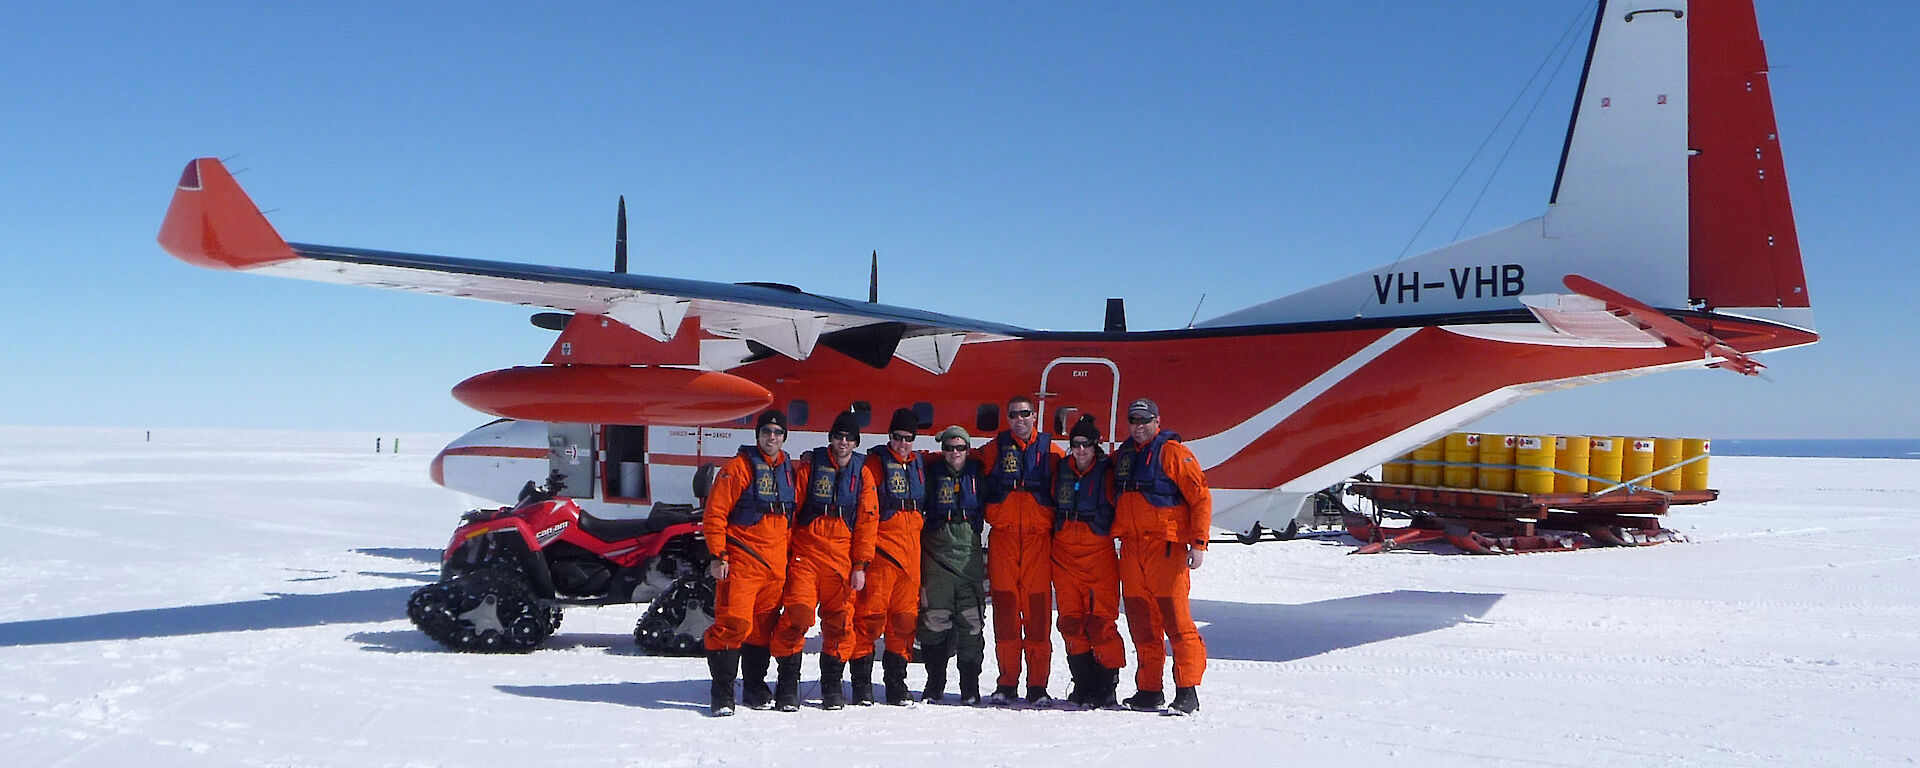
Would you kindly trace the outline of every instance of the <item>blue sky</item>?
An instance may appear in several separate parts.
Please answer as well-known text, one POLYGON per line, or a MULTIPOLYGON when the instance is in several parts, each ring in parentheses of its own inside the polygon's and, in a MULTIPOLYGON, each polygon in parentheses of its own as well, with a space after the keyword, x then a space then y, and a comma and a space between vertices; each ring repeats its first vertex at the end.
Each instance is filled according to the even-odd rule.
MULTIPOLYGON (((1133 328, 1164 328, 1223 313, 1392 261, 1570 23, 1583 46, 1588 17, 1580 0, 1351 0, 1339 3, 570 4, 157 4, 14 7, 0 30, 0 256, 8 266, 0 424, 460 431, 487 419, 450 399, 448 388, 475 372, 537 361, 552 339, 516 307, 203 271, 171 260, 152 241, 180 168, 193 156, 223 156, 287 240, 598 268, 610 264, 615 196, 628 196, 634 271, 726 281, 773 280, 844 297, 864 294, 868 252, 882 254, 882 301, 1047 328, 1096 328, 1105 296, 1126 297, 1133 328)), ((1906 52, 1920 12, 1912 2, 1759 2, 1783 144, 1822 343, 1768 357, 1773 383, 1709 371, 1674 373, 1544 395, 1492 417, 1483 427, 1508 431, 1665 433, 1728 437, 1920 437, 1911 306, 1920 68, 1906 52)), ((1415 252, 1543 212, 1583 52, 1575 51, 1490 183, 1484 158, 1413 245, 1415 252)))

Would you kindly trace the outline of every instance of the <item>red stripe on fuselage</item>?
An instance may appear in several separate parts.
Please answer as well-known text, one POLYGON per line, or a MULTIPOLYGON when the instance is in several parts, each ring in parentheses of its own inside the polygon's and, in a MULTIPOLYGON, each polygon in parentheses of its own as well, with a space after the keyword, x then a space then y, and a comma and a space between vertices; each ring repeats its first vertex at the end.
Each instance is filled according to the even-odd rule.
MULTIPOLYGON (((1698 360, 1701 353, 1691 348, 1619 349, 1530 345, 1468 337, 1438 328, 1426 328, 1361 368, 1226 461, 1207 470, 1210 484, 1228 488, 1271 488, 1361 450, 1457 406, 1506 387, 1698 360)), ((1689 325, 1740 337, 1739 348, 1751 352, 1809 343, 1818 337, 1795 330, 1752 323, 1708 323, 1694 319, 1689 325)))
MULTIPOLYGON (((1089 334, 1087 340, 1017 340, 965 345, 948 374, 936 375, 896 360, 885 369, 875 369, 822 346, 805 362, 775 357, 728 371, 761 383, 775 394, 775 408, 783 408, 793 399, 807 400, 812 420, 791 427, 822 429, 832 417, 858 400, 872 403, 873 430, 884 426, 893 409, 925 401, 934 405, 934 430, 956 423, 976 433, 975 414, 981 404, 1002 407, 1011 395, 1037 396, 1046 364, 1063 357, 1110 359, 1119 370, 1118 403, 1122 410, 1133 398, 1154 398, 1162 408, 1167 426, 1189 436, 1213 434, 1238 424, 1343 361, 1388 332, 1384 328, 1255 335, 1222 335, 1148 339, 1126 339, 1089 334)), ((1109 400, 1045 404, 1049 413, 1063 404, 1104 415, 1109 400)), ((1123 413, 1118 428, 1125 429, 1123 413)))
MULTIPOLYGON (((1387 334, 1386 328, 1180 337, 1131 340, 1110 338, 1017 340, 966 345, 948 374, 937 376, 898 362, 877 370, 822 346, 804 364, 782 358, 759 361, 729 371, 765 384, 775 395, 774 407, 784 409, 794 398, 807 400, 815 429, 856 401, 870 402, 875 424, 883 424, 892 410, 920 400, 934 406, 934 430, 955 422, 983 437, 992 434, 973 423, 980 404, 1003 405, 1009 395, 1036 393, 1046 364, 1060 357, 1105 358, 1119 367, 1119 407, 1138 397, 1153 397, 1161 407, 1164 426, 1194 441, 1242 424, 1387 334)), ((1208 469, 1210 483, 1222 488, 1271 488, 1367 447, 1437 415, 1501 388, 1700 359, 1697 351, 1674 348, 1636 349, 1549 346, 1479 339, 1428 326, 1358 370, 1225 461, 1208 469)), ((1753 352, 1812 342, 1816 336, 1769 324, 1686 317, 1682 320, 1753 352)), ((1105 408, 1105 402, 1068 405, 1105 408)))
POLYGON ((543 448, 524 448, 500 446, 463 446, 445 448, 440 456, 485 456, 501 458, 536 459, 546 459, 550 454, 550 450, 543 448))

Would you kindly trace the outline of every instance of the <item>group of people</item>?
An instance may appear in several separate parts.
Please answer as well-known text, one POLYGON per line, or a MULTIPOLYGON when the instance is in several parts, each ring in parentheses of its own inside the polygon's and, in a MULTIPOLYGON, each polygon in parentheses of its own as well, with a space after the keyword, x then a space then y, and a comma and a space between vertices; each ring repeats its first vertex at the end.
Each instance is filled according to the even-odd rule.
POLYGON ((1040 429, 1033 400, 1017 395, 1006 404, 1008 428, 976 449, 967 430, 953 425, 938 434, 938 453, 915 452, 920 418, 908 408, 893 413, 885 445, 861 455, 855 414, 842 412, 830 426, 828 445, 792 459, 785 453, 786 417, 775 409, 758 416, 755 440, 721 468, 706 498, 703 526, 716 580, 715 621, 703 638, 712 679, 710 715, 734 714, 736 678, 741 682, 739 703, 749 708, 798 711, 802 649, 814 622, 821 624, 820 701, 825 710, 873 704, 873 666, 879 655, 883 701, 898 706, 915 700, 905 680, 916 636, 927 675, 920 701, 944 702, 950 659, 957 673, 959 704, 978 705, 985 650, 984 607, 990 598, 998 677, 986 703, 1016 703, 1024 664, 1027 706, 1048 707, 1054 618, 1066 649, 1073 705, 1190 714, 1197 710, 1206 649, 1189 610, 1189 571, 1202 565, 1210 532, 1211 498, 1201 466, 1174 433, 1162 429, 1158 404, 1136 399, 1128 407, 1129 438, 1108 457, 1091 416, 1073 424, 1065 451, 1040 429), (1121 702, 1116 694, 1126 652, 1116 625, 1123 606, 1134 647, 1136 693, 1121 702), (1175 696, 1169 704, 1164 692, 1167 645, 1172 647, 1175 696))

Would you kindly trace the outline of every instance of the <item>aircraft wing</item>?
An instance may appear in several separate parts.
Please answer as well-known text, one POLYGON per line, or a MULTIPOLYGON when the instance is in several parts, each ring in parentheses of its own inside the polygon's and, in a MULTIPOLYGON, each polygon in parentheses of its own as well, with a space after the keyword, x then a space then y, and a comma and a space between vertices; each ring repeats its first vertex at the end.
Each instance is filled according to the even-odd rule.
POLYGON ((880 368, 893 356, 937 374, 946 372, 961 344, 1011 338, 1030 331, 1015 326, 907 308, 814 294, 775 284, 737 284, 551 266, 285 242, 218 159, 202 157, 187 164, 159 234, 159 242, 172 256, 198 266, 501 302, 606 317, 660 342, 669 342, 684 329, 696 327, 713 338, 700 343, 699 365, 719 371, 774 353, 805 360, 821 342, 880 368))

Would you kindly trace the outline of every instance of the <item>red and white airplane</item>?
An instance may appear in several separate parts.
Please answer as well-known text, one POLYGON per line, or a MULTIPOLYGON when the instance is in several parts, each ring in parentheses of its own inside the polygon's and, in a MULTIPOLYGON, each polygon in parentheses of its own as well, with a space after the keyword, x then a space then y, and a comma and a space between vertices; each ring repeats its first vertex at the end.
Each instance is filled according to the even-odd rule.
POLYGON ((1756 374, 1754 353, 1816 342, 1769 88, 1766 58, 1750 0, 1613 1, 1600 6, 1552 197, 1542 216, 1182 329, 1154 331, 1051 332, 807 292, 776 284, 735 284, 285 242, 216 159, 196 159, 185 168, 158 239, 169 254, 198 266, 545 307, 571 314, 542 364, 479 374, 454 388, 457 399, 501 418, 454 441, 435 462, 435 481, 457 490, 510 503, 523 482, 559 469, 591 512, 627 518, 656 502, 689 503, 696 466, 721 461, 751 439, 747 419, 768 406, 788 412, 794 449, 821 443, 834 414, 916 408, 927 426, 959 423, 984 436, 1000 428, 999 404, 1014 393, 1030 393, 1058 433, 1082 412, 1122 435, 1121 403, 1154 397, 1204 465, 1215 492, 1215 525, 1231 530, 1284 527, 1317 491, 1533 393, 1661 370, 1706 366, 1756 374))

